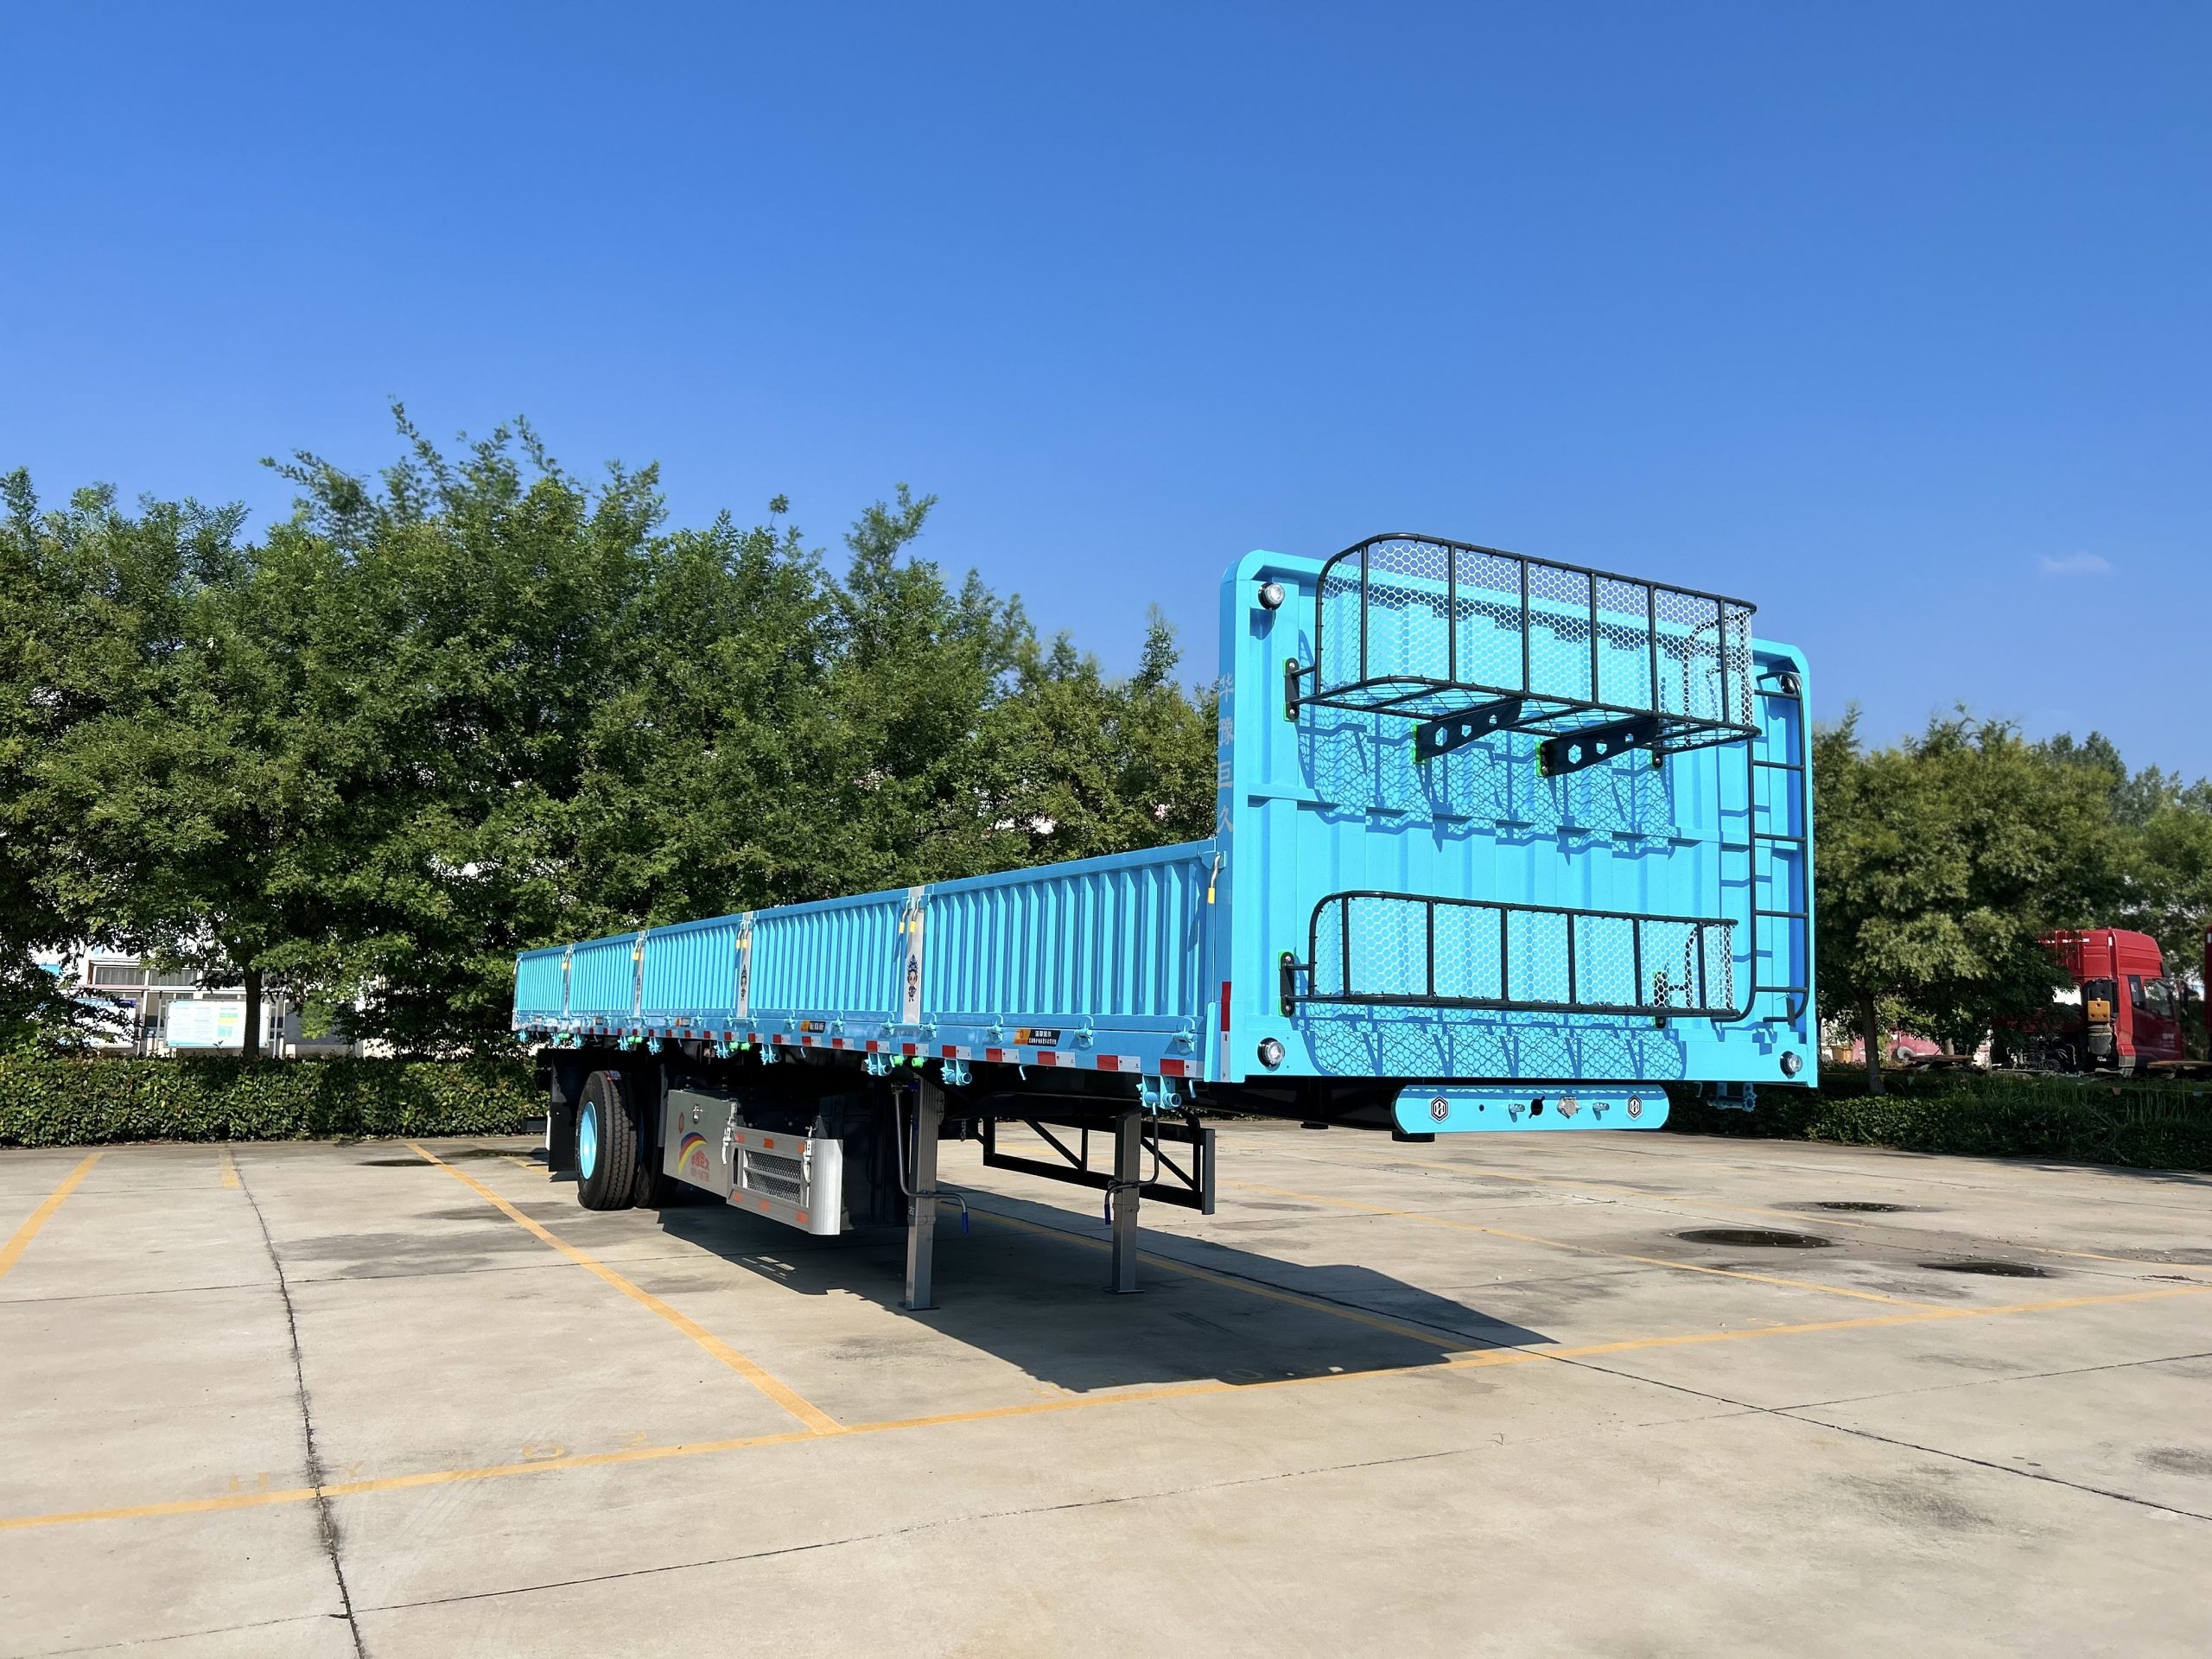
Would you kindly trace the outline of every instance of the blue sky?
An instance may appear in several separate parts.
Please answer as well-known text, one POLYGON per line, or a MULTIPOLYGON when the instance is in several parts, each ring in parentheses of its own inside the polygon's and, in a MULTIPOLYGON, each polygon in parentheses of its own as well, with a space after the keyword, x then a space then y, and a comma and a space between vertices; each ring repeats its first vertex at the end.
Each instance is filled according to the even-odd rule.
POLYGON ((2104 728, 2133 761, 2212 773, 2205 658, 2212 609, 2212 7, 2003 4, 427 8, 16 8, 0 117, 0 467, 26 464, 50 498, 88 480, 283 511, 288 492, 256 460, 303 447, 365 471, 391 457, 390 397, 442 436, 525 411, 569 465, 659 460, 675 518, 753 517, 779 491, 821 543, 899 480, 944 498, 925 550, 1023 594, 1035 619, 1126 668, 1152 601, 1180 624, 1192 675, 1211 675, 1217 573, 1249 546, 1323 554, 1377 529, 1421 529, 1738 594, 1759 604, 1762 632, 1808 648, 1823 715, 1854 698, 1883 737, 1961 699, 2041 732, 2104 728))

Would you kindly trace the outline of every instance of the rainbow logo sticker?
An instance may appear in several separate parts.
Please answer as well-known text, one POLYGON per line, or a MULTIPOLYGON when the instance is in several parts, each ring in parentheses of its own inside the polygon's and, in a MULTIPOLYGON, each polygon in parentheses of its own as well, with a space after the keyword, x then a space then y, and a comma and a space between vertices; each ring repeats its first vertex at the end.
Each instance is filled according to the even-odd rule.
POLYGON ((687 1131, 680 1141, 677 1158, 677 1173, 685 1179, 702 1185, 709 1184, 711 1178, 711 1162, 705 1139, 696 1131, 687 1131))

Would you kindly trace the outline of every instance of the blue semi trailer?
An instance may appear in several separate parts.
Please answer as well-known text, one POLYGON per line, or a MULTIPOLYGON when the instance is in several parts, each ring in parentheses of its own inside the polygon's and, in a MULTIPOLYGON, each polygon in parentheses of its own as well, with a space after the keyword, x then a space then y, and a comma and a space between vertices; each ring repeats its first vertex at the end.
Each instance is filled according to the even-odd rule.
POLYGON ((550 1155, 594 1209, 651 1202, 679 1182, 815 1235, 904 1222, 909 1306, 931 1306, 938 1140, 974 1135, 987 1164, 1104 1190, 1113 1224, 1113 1287, 1134 1289, 1139 1199, 1213 1208, 1213 1107, 1425 1141, 1439 1134, 1656 1129, 1668 1116, 1668 1085, 1694 1084, 1748 1105, 1758 1086, 1804 1084, 1815 1072, 1807 670, 1799 652, 1754 638, 1746 602, 1423 535, 1372 537, 1325 560, 1251 552, 1223 578, 1217 833, 1198 842, 725 916, 527 952, 518 958, 513 1029, 550 1052, 550 1155), (999 1125, 1027 1124, 1048 1151, 1001 1148, 999 1125))

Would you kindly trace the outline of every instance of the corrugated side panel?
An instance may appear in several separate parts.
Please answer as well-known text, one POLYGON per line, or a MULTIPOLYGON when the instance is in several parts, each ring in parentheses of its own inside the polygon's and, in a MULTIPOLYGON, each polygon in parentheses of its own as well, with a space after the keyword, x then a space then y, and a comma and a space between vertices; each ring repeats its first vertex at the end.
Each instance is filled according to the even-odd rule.
POLYGON ((931 890, 925 938, 924 1001, 933 1017, 957 1023, 988 1024, 995 1019, 1055 1022, 1084 1020, 1129 1030, 1159 1029, 1198 1018, 1203 1010, 1198 976, 1205 884, 1214 844, 1203 842, 938 886, 931 890))
POLYGON ((764 1014, 821 1014, 890 1020, 899 1012, 901 956, 899 924, 907 899, 903 890, 757 912, 753 924, 752 1008, 756 1020, 764 1014))
POLYGON ((723 1021, 734 1012, 735 975, 740 918, 730 916, 651 930, 645 944, 641 1010, 647 1022, 662 1017, 687 1016, 723 1021))
POLYGON ((517 961, 514 1012, 518 1020, 558 1019, 565 1014, 563 973, 564 947, 553 947, 523 954, 517 961))
POLYGON ((570 1017, 601 1018, 617 1023, 629 1022, 635 1013, 636 935, 627 934, 575 944, 572 952, 568 1011, 570 1017))

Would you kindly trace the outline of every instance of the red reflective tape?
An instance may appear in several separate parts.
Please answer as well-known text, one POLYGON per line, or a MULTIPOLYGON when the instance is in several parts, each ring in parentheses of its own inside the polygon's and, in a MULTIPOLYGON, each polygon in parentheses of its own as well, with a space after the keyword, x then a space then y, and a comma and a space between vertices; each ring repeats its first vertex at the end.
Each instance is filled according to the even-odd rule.
POLYGON ((1000 1048, 986 1047, 985 1052, 985 1060, 991 1062, 1004 1062, 1006 1058, 1006 1051, 1000 1048))
POLYGON ((1220 1030, 1225 1035, 1230 1029, 1231 989, 1231 981, 1225 980, 1221 983, 1220 1008, 1220 1030))
POLYGON ((865 1043, 866 1051, 872 1053, 880 1051, 880 1045, 876 1039, 867 1039, 865 1043))
POLYGON ((1039 1050, 1037 1053, 1037 1064, 1046 1066, 1058 1066, 1060 1063, 1060 1056, 1053 1050, 1039 1050))
POLYGON ((918 1045, 912 1043, 906 1043, 900 1045, 903 1056, 912 1058, 918 1057, 919 1052, 918 1045))
POLYGON ((958 1049, 954 1046, 941 1046, 941 1057, 944 1058, 958 1058, 958 1049))
POLYGON ((1165 1058, 1160 1064, 1162 1076, 1182 1077, 1188 1075, 1187 1062, 1174 1058, 1165 1058))
POLYGON ((846 1039, 842 1037, 831 1038, 830 1045, 833 1049, 842 1050, 847 1046, 846 1039))

